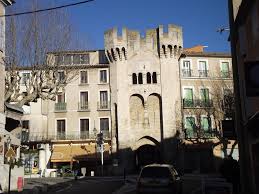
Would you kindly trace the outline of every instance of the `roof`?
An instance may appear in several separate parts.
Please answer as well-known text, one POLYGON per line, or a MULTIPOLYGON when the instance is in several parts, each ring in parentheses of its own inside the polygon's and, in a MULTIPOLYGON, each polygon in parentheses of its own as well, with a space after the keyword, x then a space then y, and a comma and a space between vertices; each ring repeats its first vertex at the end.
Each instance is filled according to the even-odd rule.
POLYGON ((192 56, 196 57, 194 56, 201 57, 216 57, 227 58, 231 58, 231 54, 230 53, 218 52, 189 52, 185 51, 184 50, 183 55, 188 56, 192 56))

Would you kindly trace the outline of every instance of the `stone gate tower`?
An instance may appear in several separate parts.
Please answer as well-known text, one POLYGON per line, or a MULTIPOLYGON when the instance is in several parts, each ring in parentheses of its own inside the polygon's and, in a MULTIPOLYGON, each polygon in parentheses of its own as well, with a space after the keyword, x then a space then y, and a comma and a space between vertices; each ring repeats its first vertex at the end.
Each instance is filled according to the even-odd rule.
POLYGON ((139 32, 130 30, 123 28, 120 36, 116 28, 109 30, 105 33, 105 51, 110 64, 111 107, 112 117, 113 152, 118 154, 121 165, 130 169, 134 167, 143 165, 148 161, 156 162, 160 161, 172 163, 176 153, 173 141, 177 128, 176 122, 180 109, 177 103, 180 103, 180 86, 179 67, 178 60, 181 54, 183 45, 182 32, 182 28, 174 25, 170 25, 165 29, 162 25, 155 29, 147 30, 145 37, 141 37, 139 32))

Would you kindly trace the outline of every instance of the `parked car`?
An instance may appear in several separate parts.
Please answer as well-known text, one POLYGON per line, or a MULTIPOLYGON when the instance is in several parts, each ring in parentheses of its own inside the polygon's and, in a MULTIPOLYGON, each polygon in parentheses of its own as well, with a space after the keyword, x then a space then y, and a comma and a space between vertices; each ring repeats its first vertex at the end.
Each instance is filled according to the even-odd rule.
POLYGON ((139 194, 148 193, 160 193, 158 194, 166 193, 177 194, 181 194, 182 189, 181 186, 181 179, 179 175, 175 169, 172 165, 162 164, 152 164, 144 167, 142 169, 139 175, 137 182, 137 193, 139 194))

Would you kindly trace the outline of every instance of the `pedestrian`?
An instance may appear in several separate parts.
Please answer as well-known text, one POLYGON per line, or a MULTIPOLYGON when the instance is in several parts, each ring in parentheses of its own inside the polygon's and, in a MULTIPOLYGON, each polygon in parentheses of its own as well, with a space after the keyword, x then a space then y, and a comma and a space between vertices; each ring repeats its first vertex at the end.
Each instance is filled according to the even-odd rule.
POLYGON ((76 181, 78 179, 77 175, 78 177, 80 167, 79 162, 77 159, 73 165, 73 168, 72 169, 74 173, 74 177, 76 181))

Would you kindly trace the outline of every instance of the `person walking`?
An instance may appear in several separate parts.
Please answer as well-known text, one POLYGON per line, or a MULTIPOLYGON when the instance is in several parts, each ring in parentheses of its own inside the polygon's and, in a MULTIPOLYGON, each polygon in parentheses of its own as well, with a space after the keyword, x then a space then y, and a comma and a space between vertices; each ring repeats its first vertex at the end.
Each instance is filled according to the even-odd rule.
POLYGON ((72 169, 74 173, 74 177, 76 181, 78 178, 79 171, 80 167, 79 161, 77 159, 73 164, 73 168, 72 169))

